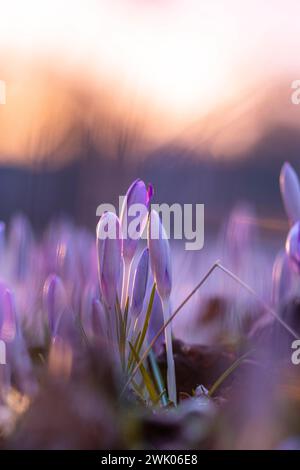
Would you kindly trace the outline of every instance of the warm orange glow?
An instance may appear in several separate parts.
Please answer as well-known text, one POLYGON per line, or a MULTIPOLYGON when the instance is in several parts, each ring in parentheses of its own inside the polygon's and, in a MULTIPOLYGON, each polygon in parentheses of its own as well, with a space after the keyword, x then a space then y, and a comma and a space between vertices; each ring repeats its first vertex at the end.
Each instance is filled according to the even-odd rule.
POLYGON ((235 153, 253 143, 274 118, 262 108, 267 91, 278 82, 295 78, 295 53, 299 41, 297 17, 300 7, 296 0, 274 1, 271 9, 258 0, 240 2, 236 0, 201 2, 197 0, 88 0, 84 2, 77 0, 51 0, 0 1, 1 22, 0 35, 0 78, 7 81, 7 106, 0 108, 1 143, 0 152, 6 155, 22 155, 29 145, 49 136, 44 154, 53 150, 76 121, 97 121, 101 118, 122 122, 130 114, 133 127, 141 129, 149 141, 156 143, 179 136, 199 145, 208 146, 214 154, 235 153), (79 94, 84 97, 85 108, 75 101, 79 94))

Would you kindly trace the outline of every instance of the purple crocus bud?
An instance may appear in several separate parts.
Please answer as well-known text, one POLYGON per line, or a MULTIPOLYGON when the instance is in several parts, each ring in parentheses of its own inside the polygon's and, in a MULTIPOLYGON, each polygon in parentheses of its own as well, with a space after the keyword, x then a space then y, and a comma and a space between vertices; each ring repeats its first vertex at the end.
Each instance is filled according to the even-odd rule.
POLYGON ((292 282, 292 271, 291 267, 292 261, 286 253, 284 249, 277 254, 273 267, 272 276, 272 301, 274 305, 278 305, 279 303, 283 303, 288 297, 290 293, 292 282))
POLYGON ((30 269, 30 257, 34 239, 33 238, 32 229, 30 224, 27 218, 22 215, 15 215, 11 222, 9 237, 9 244, 10 252, 13 258, 13 275, 19 280, 23 280, 29 271, 30 269))
POLYGON ((98 271, 99 283, 104 302, 109 308, 113 308, 115 305, 120 277, 121 271, 122 238, 120 225, 118 217, 113 212, 106 212, 101 217, 98 223, 96 232, 97 232, 98 271))
POLYGON ((37 386, 33 371, 32 363, 29 354, 28 349, 18 322, 18 321, 13 293, 2 283, 0 285, 0 339, 4 341, 6 346, 7 364, 14 378, 14 381, 18 389, 23 392, 32 395, 36 392, 37 386))
POLYGON ((43 291, 43 296, 44 306, 47 313, 48 317, 49 328, 51 336, 55 336, 57 331, 57 327, 60 319, 62 315, 68 308, 67 295, 63 284, 60 278, 56 275, 50 275, 46 280, 43 291))
POLYGON ((2 282, 0 285, 0 339, 4 341, 5 343, 13 341, 16 335, 17 328, 16 325, 16 321, 15 301, 12 293, 2 282))
POLYGON ((132 183, 127 192, 123 202, 120 216, 120 220, 123 236, 123 257, 126 262, 131 262, 136 251, 138 241, 146 225, 149 204, 153 194, 153 189, 151 185, 147 188, 145 184, 142 180, 138 179, 132 183), (135 225, 135 220, 138 223, 135 225))
POLYGON ((172 283, 171 278, 171 263, 169 242, 165 231, 158 214, 155 210, 151 210, 149 219, 148 242, 151 268, 159 295, 164 300, 168 299, 170 295, 172 283))
POLYGON ((285 162, 281 170, 280 177, 280 187, 285 210, 291 224, 295 223, 296 221, 300 220, 300 188, 298 176, 292 166, 287 162, 285 162))
POLYGON ((299 272, 300 272, 300 221, 294 224, 290 230, 287 237, 286 244, 286 252, 292 262, 295 269, 299 272))
POLYGON ((2 221, 0 221, 0 255, 2 260, 5 252, 5 242, 6 230, 6 226, 4 222, 2 221))
POLYGON ((82 301, 81 312, 81 321, 84 331, 88 338, 93 339, 94 337, 103 336, 104 332, 103 324, 105 317, 105 313, 104 308, 100 301, 96 297, 96 288, 92 285, 87 285, 84 290, 82 301))
POLYGON ((88 322, 91 316, 92 302, 96 295, 96 288, 92 283, 88 283, 85 287, 81 296, 81 302, 80 317, 82 325, 86 325, 87 320, 88 322))
POLYGON ((37 384, 34 372, 33 366, 25 340, 22 333, 21 329, 19 328, 16 336, 13 342, 7 344, 8 356, 8 362, 11 368, 17 387, 21 392, 26 393, 30 395, 34 395, 37 391, 37 384))
POLYGON ((92 301, 91 318, 91 327, 93 335, 93 336, 97 338, 105 336, 104 335, 105 330, 104 325, 105 314, 104 309, 101 303, 98 299, 93 299, 92 301))
POLYGON ((139 259, 135 272, 133 285, 133 289, 131 301, 130 311, 134 318, 138 317, 142 310, 146 293, 148 277, 149 267, 149 249, 145 248, 142 253, 139 259))

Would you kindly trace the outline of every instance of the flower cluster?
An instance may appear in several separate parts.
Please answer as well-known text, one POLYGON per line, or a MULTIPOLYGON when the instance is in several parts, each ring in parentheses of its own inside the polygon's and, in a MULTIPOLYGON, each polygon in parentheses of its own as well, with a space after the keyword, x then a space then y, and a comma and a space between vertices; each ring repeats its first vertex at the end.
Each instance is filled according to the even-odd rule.
MULTIPOLYGON (((169 317, 172 282, 169 244, 158 214, 149 208, 153 190, 140 180, 136 180, 127 191, 120 217, 107 211, 102 215, 96 228, 96 239, 85 229, 75 229, 66 218, 52 223, 41 239, 36 238, 27 219, 20 215, 14 217, 7 233, 4 223, 0 227, 0 330, 0 339, 6 346, 6 364, 1 366, 0 389, 2 402, 6 401, 9 391, 13 388, 32 398, 40 387, 35 365, 35 351, 52 376, 68 377, 84 362, 83 343, 105 345, 114 359, 115 367, 127 378, 139 361, 140 355, 169 317), (143 246, 143 241, 131 238, 124 223, 125 218, 130 219, 130 206, 137 203, 146 207, 142 230, 148 230, 147 246, 143 246), (116 229, 116 237, 111 238, 103 236, 109 223, 116 229), (160 237, 151 239, 151 229, 154 225, 160 237)), ((164 331, 168 361, 168 385, 169 399, 176 404, 176 388, 170 324, 164 331)), ((141 364, 139 373, 134 383, 136 388, 140 378, 139 391, 145 400, 156 400, 159 394, 152 394, 157 385, 150 383, 150 375, 147 371, 147 365, 141 364)), ((157 369, 159 379, 158 390, 165 394, 163 381, 157 369)), ((151 355, 155 367, 155 356, 151 355)))

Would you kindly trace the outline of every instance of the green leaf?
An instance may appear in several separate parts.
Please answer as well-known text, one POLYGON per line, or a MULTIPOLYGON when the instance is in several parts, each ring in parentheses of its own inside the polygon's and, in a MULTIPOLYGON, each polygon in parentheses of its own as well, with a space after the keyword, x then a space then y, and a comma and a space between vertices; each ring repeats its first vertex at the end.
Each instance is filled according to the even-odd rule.
POLYGON ((115 308, 117 320, 117 330, 118 342, 120 357, 122 368, 124 371, 125 369, 125 357, 126 335, 126 328, 124 320, 122 314, 118 298, 117 296, 115 308))
POLYGON ((132 385, 135 392, 138 396, 142 402, 145 402, 145 399, 143 395, 143 391, 144 387, 143 387, 136 382, 135 380, 132 380, 132 385))
MULTIPOLYGON (((128 361, 128 363, 127 368, 129 374, 133 366, 134 362, 134 357, 132 352, 131 350, 129 356, 128 361)), ((141 334, 141 332, 139 332, 135 340, 134 344, 134 348, 136 351, 137 345, 138 344, 141 334)))
POLYGON ((127 297, 124 313, 124 319, 125 329, 127 330, 128 319, 129 305, 129 297, 127 297))
MULTIPOLYGON (((157 392, 150 375, 142 363, 141 363, 139 367, 140 371, 151 400, 154 404, 158 403, 160 398, 157 392)), ((140 363, 140 358, 136 350, 135 350, 133 345, 129 341, 129 345, 135 359, 136 363, 140 363)))

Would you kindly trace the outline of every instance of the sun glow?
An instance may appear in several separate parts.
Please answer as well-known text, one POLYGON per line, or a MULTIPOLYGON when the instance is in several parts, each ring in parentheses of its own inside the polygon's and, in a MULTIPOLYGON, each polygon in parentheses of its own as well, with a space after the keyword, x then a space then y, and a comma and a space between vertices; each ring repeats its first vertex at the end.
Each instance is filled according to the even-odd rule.
MULTIPOLYGON (((233 120, 243 132, 223 130, 224 123, 231 122, 231 114, 239 115, 240 106, 246 110, 249 96, 254 87, 261 93, 269 79, 276 79, 280 65, 282 74, 289 70, 291 44, 295 48, 294 25, 287 17, 280 1, 276 2, 271 16, 268 8, 256 0, 241 4, 235 0, 203 2, 196 0, 158 0, 154 1, 120 0, 66 0, 62 2, 58 0, 29 0, 25 2, 0 0, 1 23, 0 34, 0 80, 6 80, 8 103, 0 108, 0 126, 5 130, 0 147, 0 151, 9 154, 23 153, 25 143, 36 133, 40 135, 40 128, 51 129, 54 148, 61 135, 73 124, 74 118, 98 120, 106 116, 120 121, 130 114, 135 126, 143 129, 153 142, 183 134, 197 121, 196 134, 199 141, 211 141, 211 135, 218 135, 212 146, 232 149, 231 135, 238 135, 237 149, 242 139, 246 145, 256 139, 264 126, 253 124, 257 117, 246 111, 247 118, 233 120), (288 27, 292 33, 284 36, 285 54, 274 56, 268 46, 282 48, 280 31, 286 32, 288 27), (80 100, 85 96, 85 106, 78 104, 80 100), (250 129, 244 140, 246 128, 250 129)), ((287 0, 291 8, 298 9, 296 0, 287 0)))

